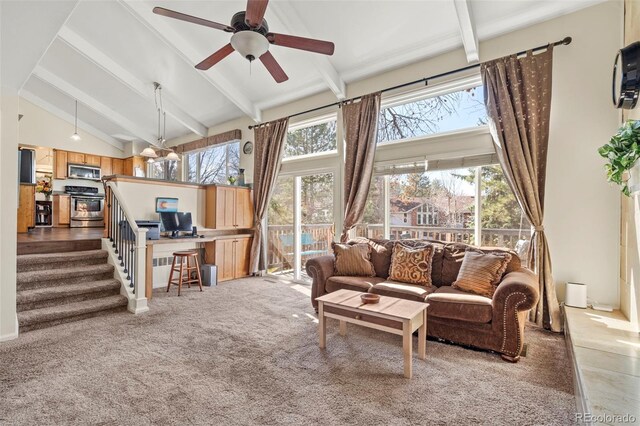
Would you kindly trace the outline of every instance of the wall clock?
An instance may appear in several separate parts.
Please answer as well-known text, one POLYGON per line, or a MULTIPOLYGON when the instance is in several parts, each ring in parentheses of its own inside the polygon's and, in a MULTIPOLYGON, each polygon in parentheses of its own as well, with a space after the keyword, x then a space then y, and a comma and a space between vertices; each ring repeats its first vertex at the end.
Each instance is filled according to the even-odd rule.
POLYGON ((616 55, 613 71, 612 93, 614 106, 617 108, 630 109, 634 108, 637 103, 640 91, 640 42, 634 42, 623 48, 616 55))
POLYGON ((253 150, 253 143, 249 141, 247 141, 243 146, 243 153, 247 155, 251 154, 253 150))

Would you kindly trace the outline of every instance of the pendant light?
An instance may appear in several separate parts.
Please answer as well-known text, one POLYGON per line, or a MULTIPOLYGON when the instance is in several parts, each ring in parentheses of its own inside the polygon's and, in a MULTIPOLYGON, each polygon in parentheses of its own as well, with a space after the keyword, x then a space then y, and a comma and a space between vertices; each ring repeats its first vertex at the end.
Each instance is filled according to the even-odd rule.
POLYGON ((156 152, 150 146, 146 148, 140 153, 141 156, 146 157, 152 158, 156 158, 157 156, 156 152))
POLYGON ((77 106, 78 104, 76 99, 75 101, 75 107, 74 126, 74 132, 72 136, 71 137, 72 140, 76 141, 80 141, 82 139, 81 138, 78 133, 77 128, 77 123, 78 111, 77 106))

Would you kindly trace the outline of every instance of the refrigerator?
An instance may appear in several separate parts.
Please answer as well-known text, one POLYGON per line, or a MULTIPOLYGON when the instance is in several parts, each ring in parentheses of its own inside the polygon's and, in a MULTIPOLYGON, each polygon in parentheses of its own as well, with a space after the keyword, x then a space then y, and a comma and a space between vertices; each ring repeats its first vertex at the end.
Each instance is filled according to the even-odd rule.
POLYGON ((27 183, 36 184, 36 177, 35 150, 27 149, 19 149, 19 183, 27 183))

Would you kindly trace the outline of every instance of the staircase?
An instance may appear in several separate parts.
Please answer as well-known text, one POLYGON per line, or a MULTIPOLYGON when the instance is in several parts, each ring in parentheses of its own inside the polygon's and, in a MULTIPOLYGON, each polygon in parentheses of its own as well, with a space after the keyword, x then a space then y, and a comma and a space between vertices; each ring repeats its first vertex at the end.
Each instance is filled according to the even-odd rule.
POLYGON ((105 250, 87 250, 57 253, 27 254, 17 256, 17 307, 20 332, 47 327, 127 309, 127 298, 120 294, 121 283, 114 278, 114 267, 106 262, 108 254, 105 250))

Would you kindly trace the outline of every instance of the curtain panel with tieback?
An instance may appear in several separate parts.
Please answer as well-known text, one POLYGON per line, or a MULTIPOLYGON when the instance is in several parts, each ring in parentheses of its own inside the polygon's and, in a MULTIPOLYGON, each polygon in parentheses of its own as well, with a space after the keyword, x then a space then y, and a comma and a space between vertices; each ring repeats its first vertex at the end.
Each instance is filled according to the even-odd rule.
POLYGON ((481 67, 481 72, 484 89, 485 104, 490 118, 489 123, 499 161, 508 182, 520 205, 533 227, 532 241, 529 248, 528 263, 538 276, 540 297, 537 305, 530 313, 530 319, 539 325, 558 332, 562 329, 559 306, 557 299, 548 244, 543 225, 545 185, 551 100, 553 47, 551 44, 546 51, 535 55, 530 51, 522 58, 512 55, 484 63, 481 67))
POLYGON ((342 108, 343 126, 345 134, 345 143, 344 197, 345 205, 344 224, 340 241, 346 241, 350 230, 363 218, 366 202, 374 168, 374 162, 376 147, 378 117, 380 110, 381 92, 362 96, 361 101, 344 104, 342 108))
POLYGON ((266 270, 263 240, 263 222, 276 181, 281 163, 285 138, 287 134, 289 118, 283 118, 254 127, 254 214, 255 230, 250 255, 250 272, 255 273, 266 270))

